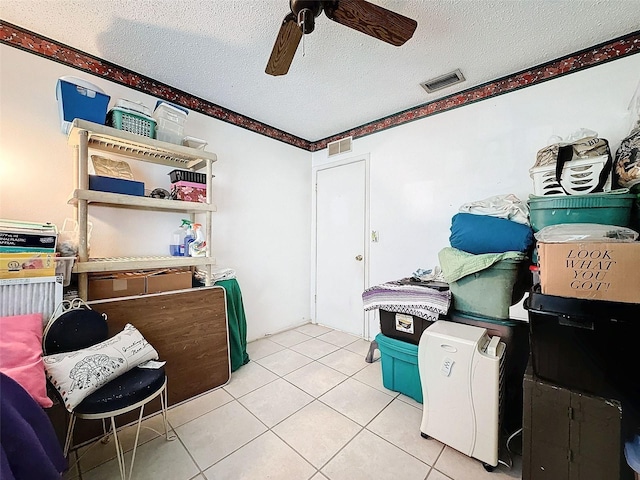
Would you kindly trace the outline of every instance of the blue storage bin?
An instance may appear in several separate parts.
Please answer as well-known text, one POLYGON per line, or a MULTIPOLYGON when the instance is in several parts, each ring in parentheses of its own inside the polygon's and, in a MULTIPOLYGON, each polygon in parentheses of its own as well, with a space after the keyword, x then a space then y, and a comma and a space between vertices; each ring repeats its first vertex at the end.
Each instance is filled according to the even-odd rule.
POLYGON ((89 189, 92 190, 123 194, 139 196, 144 196, 144 183, 125 179, 121 179, 110 177, 94 175, 89 175, 89 189))
POLYGON ((83 79, 70 76, 63 76, 58 79, 56 90, 56 96, 58 103, 61 125, 61 129, 64 134, 68 134, 72 121, 77 118, 104 125, 106 118, 107 110, 110 98, 101 88, 83 79))
POLYGON ((407 342, 391 338, 379 333, 375 339, 381 354, 383 385, 387 389, 401 393, 410 397, 420 403, 423 403, 423 396, 420 377, 418 367, 418 346, 407 342))

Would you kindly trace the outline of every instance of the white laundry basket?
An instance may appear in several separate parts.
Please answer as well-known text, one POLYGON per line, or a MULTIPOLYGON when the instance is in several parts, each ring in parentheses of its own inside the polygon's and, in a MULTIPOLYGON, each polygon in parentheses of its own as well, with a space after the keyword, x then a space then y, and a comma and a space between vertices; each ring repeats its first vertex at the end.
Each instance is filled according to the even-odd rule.
MULTIPOLYGON (((556 164, 537 167, 530 168, 530 175, 534 182, 534 194, 537 196, 586 194, 594 191, 599 183, 601 173, 606 164, 608 159, 607 155, 573 160, 566 163, 563 168, 561 178, 562 185, 556 180, 556 164)), ((603 187, 604 192, 611 191, 611 173, 609 173, 606 181, 603 187)))

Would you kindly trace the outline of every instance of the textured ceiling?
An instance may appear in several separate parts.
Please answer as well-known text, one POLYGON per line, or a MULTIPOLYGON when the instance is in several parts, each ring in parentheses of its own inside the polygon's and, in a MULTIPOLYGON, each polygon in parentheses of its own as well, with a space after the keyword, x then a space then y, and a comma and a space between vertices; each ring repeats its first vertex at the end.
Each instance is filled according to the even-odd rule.
POLYGON ((0 19, 113 63, 303 139, 317 141, 379 119, 567 55, 638 30, 640 23, 640 0, 547 0, 466 1, 460 0, 371 0, 376 4, 417 20, 418 26, 413 38, 401 47, 395 47, 338 24, 322 14, 316 21, 315 31, 303 37, 288 74, 277 78, 263 73, 282 20, 289 11, 287 0, 0 0, 0 19), (460 68, 467 81, 428 95, 419 83, 460 68))

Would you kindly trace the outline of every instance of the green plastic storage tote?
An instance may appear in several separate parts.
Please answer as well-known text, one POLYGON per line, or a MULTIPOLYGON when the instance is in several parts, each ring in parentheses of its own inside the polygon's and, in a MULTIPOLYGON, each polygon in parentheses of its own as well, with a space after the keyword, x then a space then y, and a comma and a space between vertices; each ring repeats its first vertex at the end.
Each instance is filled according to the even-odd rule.
POLYGON ((628 189, 623 189, 607 193, 594 193, 582 195, 556 196, 543 197, 531 195, 529 199, 531 228, 536 232, 547 226, 566 223, 590 223, 628 227, 631 219, 631 211, 636 195, 629 193, 628 189))
POLYGON ((518 279, 518 273, 521 264, 521 260, 504 259, 485 269, 466 276, 450 283, 450 289, 452 296, 452 308, 461 312, 499 319, 508 319, 510 306, 522 298, 521 292, 515 292, 514 288, 518 279))
POLYGON ((420 403, 423 402, 422 386, 418 369, 418 346, 407 342, 391 338, 379 333, 375 339, 381 354, 383 385, 387 389, 401 393, 410 397, 420 403))

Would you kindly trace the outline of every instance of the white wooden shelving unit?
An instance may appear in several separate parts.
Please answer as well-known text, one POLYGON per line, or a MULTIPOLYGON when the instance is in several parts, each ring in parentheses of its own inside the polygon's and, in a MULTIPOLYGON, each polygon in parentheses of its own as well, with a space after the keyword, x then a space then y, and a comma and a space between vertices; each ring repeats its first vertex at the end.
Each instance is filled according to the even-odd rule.
POLYGON ((218 159, 214 153, 156 140, 124 131, 82 120, 75 119, 68 135, 68 144, 74 148, 75 168, 75 187, 69 203, 76 207, 76 217, 79 227, 79 243, 78 258, 73 270, 79 277, 79 296, 86 301, 88 286, 88 274, 93 272, 122 271, 159 268, 205 266, 207 273, 205 284, 210 286, 211 278, 211 266, 216 263, 211 254, 211 228, 212 212, 216 212, 216 207, 211 202, 212 163, 218 159), (189 214, 193 220, 196 213, 204 213, 206 218, 205 228, 207 247, 207 257, 180 257, 166 256, 89 258, 87 244, 88 209, 90 205, 130 209, 181 212, 189 214), (116 154, 135 160, 173 167, 179 169, 196 171, 206 167, 206 203, 151 198, 89 190, 89 181, 88 170, 90 149, 106 153, 116 154))

